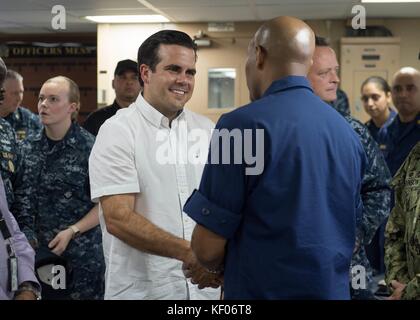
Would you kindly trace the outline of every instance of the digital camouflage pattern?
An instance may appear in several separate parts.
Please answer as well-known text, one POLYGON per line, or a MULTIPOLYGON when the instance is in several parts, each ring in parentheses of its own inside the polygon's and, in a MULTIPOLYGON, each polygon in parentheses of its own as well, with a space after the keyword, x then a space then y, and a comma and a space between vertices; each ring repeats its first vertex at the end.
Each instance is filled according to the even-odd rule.
POLYGON ((361 193, 363 205, 363 214, 362 219, 358 225, 356 232, 356 249, 353 255, 351 263, 351 269, 355 266, 364 266, 366 273, 366 279, 369 286, 373 283, 372 275, 372 269, 368 260, 364 246, 371 242, 378 228, 385 220, 388 216, 390 211, 391 191, 390 186, 391 176, 382 153, 366 127, 360 122, 351 116, 336 110, 341 113, 358 135, 363 146, 368 160, 362 182, 362 186, 361 193))
POLYGON ((386 283, 390 284, 392 280, 396 280, 406 285, 402 295, 402 299, 412 300, 415 299, 420 299, 420 143, 419 141, 396 174, 392 182, 395 193, 395 204, 388 221, 386 228, 385 249, 386 283))
POLYGON ((40 120, 38 116, 27 109, 23 107, 18 107, 16 111, 8 115, 4 118, 12 127, 16 133, 16 137, 18 141, 21 141, 32 135, 36 134, 42 129, 42 125, 40 120))
POLYGON ((13 129, 7 121, 0 117, 0 163, 1 175, 5 189, 7 201, 10 208, 14 200, 14 196, 13 187, 18 165, 19 148, 18 143, 16 139, 15 133, 13 129))
MULTIPOLYGON (((64 230, 84 217, 94 206, 90 199, 90 193, 88 169, 88 160, 94 141, 94 137, 74 122, 63 139, 55 143, 47 139, 43 130, 38 134, 23 141, 21 148, 22 153, 21 170, 17 176, 15 188, 15 201, 12 209, 22 230, 30 241, 36 241, 40 247, 47 247, 48 243, 62 230, 64 230)), ((69 291, 72 299, 102 299, 104 292, 104 263, 102 247, 101 227, 97 226, 75 239, 71 240, 63 256, 71 266, 72 274, 69 291)))
POLYGON ((337 99, 332 103, 334 108, 340 113, 343 115, 350 115, 350 110, 348 98, 346 94, 343 90, 339 89, 337 91, 337 99))

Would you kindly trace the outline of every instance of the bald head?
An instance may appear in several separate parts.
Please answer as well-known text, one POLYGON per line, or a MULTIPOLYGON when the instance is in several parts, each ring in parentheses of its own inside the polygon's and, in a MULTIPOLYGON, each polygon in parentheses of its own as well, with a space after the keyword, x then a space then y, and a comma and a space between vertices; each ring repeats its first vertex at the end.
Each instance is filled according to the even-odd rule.
MULTIPOLYGON (((289 64, 295 63, 310 66, 315 44, 315 37, 311 28, 301 20, 291 17, 284 16, 286 17, 278 17, 267 22, 260 27, 255 36, 255 44, 263 47, 267 52, 268 59, 273 61, 276 65, 284 64, 287 68, 289 64), (277 60, 281 57, 281 61, 277 60)), ((305 71, 303 75, 307 75, 305 71)))
POLYGON ((249 88, 252 100, 258 99, 273 81, 286 76, 293 75, 306 76, 312 61, 312 57, 315 46, 315 37, 311 28, 301 20, 291 17, 283 16, 271 20, 263 24, 258 30, 249 45, 248 52, 247 68, 246 68, 248 88, 249 88))
POLYGON ((399 113, 399 117, 402 122, 409 122, 415 119, 415 118, 420 112, 420 73, 417 69, 410 67, 405 67, 401 69, 394 75, 392 85, 392 97, 394 104, 397 109, 399 113))
POLYGON ((414 81, 418 81, 420 78, 420 71, 414 68, 410 67, 404 67, 402 68, 394 74, 393 78, 393 82, 394 84, 397 80, 398 82, 401 77, 409 77, 413 79, 414 81))

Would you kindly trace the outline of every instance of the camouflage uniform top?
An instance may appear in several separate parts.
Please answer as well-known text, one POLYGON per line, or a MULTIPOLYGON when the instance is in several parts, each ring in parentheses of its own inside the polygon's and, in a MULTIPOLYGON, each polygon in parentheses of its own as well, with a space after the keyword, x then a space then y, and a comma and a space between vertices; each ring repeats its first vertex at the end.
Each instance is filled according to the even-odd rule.
POLYGON ((420 143, 419 141, 393 179, 392 185, 395 190, 395 206, 392 211, 386 227, 385 253, 386 275, 386 282, 389 284, 394 279, 407 285, 403 292, 402 299, 420 299, 420 143))
POLYGON ((376 231, 389 215, 390 207, 391 191, 390 186, 391 176, 382 153, 366 127, 360 122, 351 116, 336 110, 341 113, 358 135, 366 153, 368 161, 363 178, 361 191, 363 206, 363 215, 362 220, 358 227, 356 243, 357 243, 357 249, 352 258, 352 267, 359 265, 364 266, 366 271, 367 279, 371 283, 372 271, 364 246, 370 243, 374 236, 376 231))
POLYGON ((4 118, 12 127, 15 130, 18 141, 24 140, 29 136, 33 135, 37 133, 42 129, 42 125, 40 120, 38 116, 26 108, 22 107, 18 107, 16 111, 8 115, 4 118))
POLYGON ((343 115, 350 115, 350 110, 348 98, 346 94, 343 90, 339 89, 337 91, 337 98, 336 100, 332 102, 332 106, 343 115))
MULTIPOLYGON (((17 175, 15 186, 15 201, 12 208, 21 229, 30 241, 37 241, 40 247, 47 247, 49 242, 61 231, 83 218, 94 206, 90 199, 90 193, 88 169, 88 160, 94 141, 94 137, 74 122, 63 139, 53 144, 47 138, 44 130, 33 136, 21 142, 20 170, 17 175)), ((97 226, 70 241, 62 256, 68 260, 78 274, 78 280, 74 274, 72 279, 76 284, 76 293, 72 294, 72 298, 79 298, 96 299, 95 294, 104 294, 100 284, 94 282, 95 274, 103 277, 103 269, 104 265, 102 249, 101 228, 97 226), (90 290, 97 290, 87 297, 87 294, 90 290), (86 274, 89 274, 90 280, 86 280, 86 274)))
POLYGON ((16 175, 18 164, 18 143, 16 139, 15 133, 13 129, 7 121, 0 117, 0 166, 1 174, 3 181, 5 189, 7 201, 10 208, 14 200, 13 186, 16 175))

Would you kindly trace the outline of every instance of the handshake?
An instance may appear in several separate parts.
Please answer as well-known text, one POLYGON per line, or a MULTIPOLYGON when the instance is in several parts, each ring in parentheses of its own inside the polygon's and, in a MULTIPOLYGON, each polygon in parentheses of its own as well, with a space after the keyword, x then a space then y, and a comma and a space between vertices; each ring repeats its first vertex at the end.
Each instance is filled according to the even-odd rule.
POLYGON ((186 278, 190 278, 192 284, 197 284, 199 289, 203 289, 207 287, 217 288, 223 285, 223 272, 218 272, 210 271, 205 268, 200 264, 192 253, 189 257, 183 264, 182 269, 184 274, 186 278))

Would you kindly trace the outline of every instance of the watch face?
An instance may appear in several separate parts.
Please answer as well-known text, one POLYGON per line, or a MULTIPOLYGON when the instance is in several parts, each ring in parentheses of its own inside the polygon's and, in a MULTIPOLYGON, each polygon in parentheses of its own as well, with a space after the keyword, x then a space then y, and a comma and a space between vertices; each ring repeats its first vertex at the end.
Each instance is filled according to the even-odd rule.
POLYGON ((74 225, 73 225, 69 227, 73 232, 73 239, 79 236, 80 234, 80 230, 74 225))

